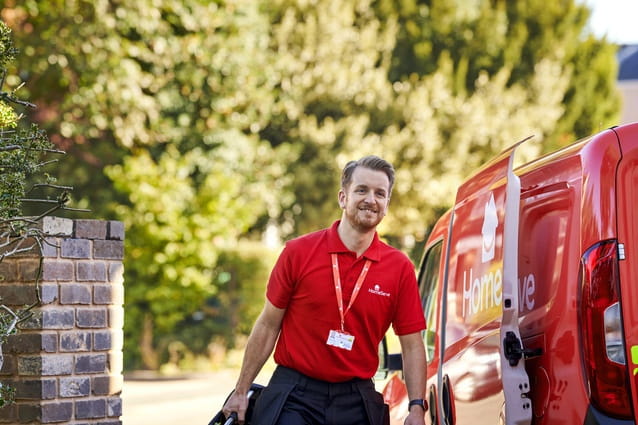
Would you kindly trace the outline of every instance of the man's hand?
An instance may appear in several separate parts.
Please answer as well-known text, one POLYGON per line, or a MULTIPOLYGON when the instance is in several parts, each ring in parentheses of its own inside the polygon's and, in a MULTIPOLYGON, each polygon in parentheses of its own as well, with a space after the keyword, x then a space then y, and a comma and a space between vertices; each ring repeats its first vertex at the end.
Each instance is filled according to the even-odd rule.
POLYGON ((281 326, 284 314, 286 310, 277 308, 267 300, 262 312, 254 325, 248 340, 240 373, 235 389, 222 409, 223 414, 228 418, 232 412, 237 413, 239 424, 244 423, 246 410, 248 405, 248 394, 251 384, 271 354, 275 345, 281 326))
POLYGON ((422 407, 418 406, 411 406, 409 413, 403 425, 425 425, 425 412, 422 407))
POLYGON ((232 412, 237 413, 238 419, 239 424, 243 424, 245 420, 245 416, 248 405, 248 398, 246 392, 240 392, 234 391, 231 395, 228 400, 223 407, 222 411, 226 418, 228 418, 232 412))

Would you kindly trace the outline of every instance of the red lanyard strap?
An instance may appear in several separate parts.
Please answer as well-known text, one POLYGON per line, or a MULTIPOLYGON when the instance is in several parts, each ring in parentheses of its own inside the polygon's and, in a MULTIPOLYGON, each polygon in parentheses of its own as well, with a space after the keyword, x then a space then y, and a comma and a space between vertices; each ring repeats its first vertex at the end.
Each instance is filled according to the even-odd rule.
POLYGON ((371 262, 370 260, 366 260, 362 270, 355 284, 350 300, 349 305, 344 312, 343 303, 342 288, 339 270, 337 253, 331 254, 332 260, 332 268, 337 301, 339 311, 341 320, 341 331, 345 333, 344 324, 345 316, 353 304, 358 294, 369 269, 371 262))

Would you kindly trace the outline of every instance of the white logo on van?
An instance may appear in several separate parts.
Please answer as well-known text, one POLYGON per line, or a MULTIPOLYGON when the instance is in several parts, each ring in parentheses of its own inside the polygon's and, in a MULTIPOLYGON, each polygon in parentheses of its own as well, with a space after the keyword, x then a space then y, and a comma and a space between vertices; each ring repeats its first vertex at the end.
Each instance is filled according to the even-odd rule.
MULTIPOLYGON (((462 307, 463 317, 471 317, 478 314, 490 312, 497 314, 500 309, 503 295, 503 285, 502 264, 487 264, 488 269, 480 276, 471 268, 467 271, 463 271, 463 303, 462 307)), ((494 197, 492 192, 484 208, 484 218, 482 228, 481 260, 483 264, 492 262, 495 258, 496 230, 498 226, 498 215, 494 197)), ((534 274, 532 273, 518 278, 519 295, 518 300, 519 312, 529 311, 534 308, 535 300, 536 280, 534 274)), ((484 270, 484 266, 479 268, 484 270)))
MULTIPOLYGON (((493 310, 500 307, 503 295, 503 279, 501 268, 491 271, 479 277, 474 277, 472 268, 469 271, 469 280, 466 271, 463 272, 463 317, 471 317, 477 314, 493 310)), ((519 313, 530 311, 535 308, 535 301, 536 279, 534 274, 531 273, 517 279, 518 289, 518 299, 519 313)))
POLYGON ((490 198, 485 207, 484 221, 482 227, 482 261, 483 263, 494 260, 496 240, 496 229, 498 226, 498 217, 494 198, 493 194, 490 194, 490 198))

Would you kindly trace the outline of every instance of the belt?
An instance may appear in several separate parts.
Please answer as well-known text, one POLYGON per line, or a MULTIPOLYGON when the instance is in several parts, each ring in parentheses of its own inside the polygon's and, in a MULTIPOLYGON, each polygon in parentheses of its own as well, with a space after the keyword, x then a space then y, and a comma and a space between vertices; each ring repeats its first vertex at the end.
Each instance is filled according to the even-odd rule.
POLYGON ((371 379, 365 379, 357 378, 342 382, 333 383, 309 377, 293 369, 282 366, 277 366, 271 378, 271 383, 292 383, 298 386, 299 388, 332 396, 357 392, 361 389, 374 389, 374 384, 371 379))

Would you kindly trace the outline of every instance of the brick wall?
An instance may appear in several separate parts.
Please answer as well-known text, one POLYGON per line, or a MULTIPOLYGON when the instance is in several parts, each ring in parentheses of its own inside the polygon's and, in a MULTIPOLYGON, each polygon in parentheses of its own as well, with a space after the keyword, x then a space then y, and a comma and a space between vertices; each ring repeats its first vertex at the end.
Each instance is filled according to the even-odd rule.
MULTIPOLYGON (((2 348, 4 355, 0 378, 0 382, 16 388, 15 403, 0 409, 0 423, 43 424, 54 423, 77 424, 121 425, 122 402, 120 397, 123 381, 122 369, 123 319, 123 255, 124 231, 122 223, 117 221, 75 220, 47 217, 43 223, 44 232, 56 236, 49 239, 42 251, 44 259, 41 281, 41 293, 42 305, 36 309, 33 317, 21 325, 18 333, 11 336, 2 348)), ((4 304, 15 307, 25 306, 37 299, 34 289, 39 257, 38 253, 5 258, 0 264, 0 296, 4 304)))

